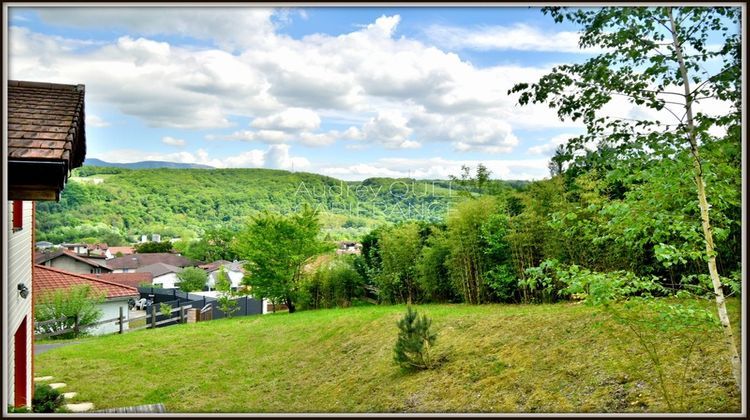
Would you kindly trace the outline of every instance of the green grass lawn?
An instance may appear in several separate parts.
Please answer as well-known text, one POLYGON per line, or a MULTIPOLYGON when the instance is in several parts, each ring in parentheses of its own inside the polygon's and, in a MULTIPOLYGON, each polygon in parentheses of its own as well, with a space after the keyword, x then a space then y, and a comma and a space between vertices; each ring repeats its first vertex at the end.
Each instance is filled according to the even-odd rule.
MULTIPOLYGON (((424 305, 416 308, 431 317, 439 338, 435 350, 446 359, 436 369, 404 374, 392 361, 397 320, 405 310, 405 306, 374 306, 277 314, 212 321, 89 339, 83 343, 49 351, 36 357, 36 376, 49 375, 69 385, 65 390, 78 392, 80 401, 92 401, 97 409, 163 402, 169 412, 664 412, 668 409, 655 384, 656 375, 630 334, 623 327, 595 325, 597 310, 580 304, 547 305, 424 305)), ((675 396, 686 390, 677 410, 696 412, 739 412, 742 404, 733 383, 720 331, 702 341, 688 367, 686 386, 679 386, 677 379, 685 366, 668 363, 679 354, 666 337, 660 349, 667 364, 668 390, 675 396)), ((729 300, 730 312, 739 335, 740 301, 729 300)))

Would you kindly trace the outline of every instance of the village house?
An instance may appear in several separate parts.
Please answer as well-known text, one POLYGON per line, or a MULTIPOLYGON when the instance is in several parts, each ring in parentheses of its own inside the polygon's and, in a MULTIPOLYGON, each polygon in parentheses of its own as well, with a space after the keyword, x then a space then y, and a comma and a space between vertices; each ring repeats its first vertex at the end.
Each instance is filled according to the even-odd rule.
POLYGON ((182 270, 183 268, 172 265, 159 262, 135 269, 137 273, 150 273, 152 276, 152 283, 153 287, 162 288, 177 288, 180 281, 178 275, 182 270))
POLYGON ((198 267, 207 271, 208 276, 206 285, 209 291, 215 289, 217 277, 222 267, 223 267, 227 274, 231 284, 230 286, 233 290, 237 290, 241 285, 244 274, 244 261, 237 261, 231 262, 223 260, 219 260, 208 264, 201 265, 198 267))
POLYGON ((44 251, 44 250, 53 248, 54 246, 55 245, 50 242, 46 241, 40 241, 36 242, 35 247, 37 250, 44 251))
POLYGON ((97 243, 95 244, 91 244, 87 245, 88 255, 89 257, 110 259, 114 257, 110 252, 108 245, 105 243, 97 243))
POLYGON ((347 241, 343 241, 338 243, 338 247, 336 250, 336 255, 349 254, 353 254, 357 255, 361 254, 362 244, 354 242, 347 241))
POLYGON ((104 262, 102 259, 98 260, 94 258, 89 258, 78 255, 65 249, 61 249, 54 252, 39 252, 35 253, 34 263, 65 270, 71 272, 85 274, 95 274, 112 271, 104 262))
POLYGON ((3 228, 7 230, 7 242, 2 251, 7 262, 7 281, 3 285, 3 344, 8 353, 3 361, 3 386, 5 401, 17 407, 30 407, 33 391, 33 279, 32 274, 34 246, 35 201, 55 201, 59 199, 71 170, 82 165, 86 153, 84 102, 85 89, 83 85, 68 85, 21 81, 8 81, 7 100, 7 138, 2 139, 7 146, 7 210, 3 228))
POLYGON ((108 248, 110 256, 106 258, 110 259, 123 256, 128 255, 134 254, 136 252, 132 246, 112 246, 108 248))
POLYGON ((88 255, 88 245, 81 243, 61 243, 60 247, 76 254, 83 255, 88 255))
MULTIPOLYGON (((92 296, 102 297, 104 301, 96 305, 101 312, 100 321, 116 318, 122 313, 125 319, 129 319, 129 312, 128 299, 138 299, 139 295, 137 288, 114 283, 91 275, 78 274, 36 264, 33 271, 33 284, 37 302, 42 302, 45 295, 61 291, 65 291, 77 286, 88 285, 91 289, 92 296)), ((114 321, 98 325, 86 330, 89 334, 98 335, 119 332, 119 324, 114 321)), ((123 329, 128 330, 128 323, 123 323, 123 329)))

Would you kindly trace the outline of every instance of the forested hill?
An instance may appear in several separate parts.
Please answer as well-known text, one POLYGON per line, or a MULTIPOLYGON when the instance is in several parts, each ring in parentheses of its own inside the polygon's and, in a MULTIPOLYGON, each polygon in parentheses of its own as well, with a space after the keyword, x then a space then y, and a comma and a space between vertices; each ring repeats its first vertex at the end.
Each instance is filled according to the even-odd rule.
MULTIPOLYGON (((47 240, 56 243, 67 241, 105 241, 111 244, 128 242, 145 234, 159 233, 163 238, 176 237, 188 238, 200 236, 205 230, 221 227, 235 229, 247 221, 248 216, 264 211, 288 213, 308 204, 320 210, 324 229, 334 239, 355 239, 381 223, 405 220, 441 221, 452 204, 461 199, 461 192, 471 189, 451 181, 418 181, 407 179, 375 178, 359 182, 347 182, 316 174, 263 169, 133 169, 85 166, 75 170, 59 201, 37 203, 37 240, 47 240)), ((523 182, 498 182, 493 188, 510 188, 522 186, 523 182)))
POLYGON ((192 163, 181 163, 162 161, 143 161, 127 163, 113 163, 107 162, 94 158, 87 158, 83 165, 86 166, 109 167, 114 167, 130 169, 145 169, 168 168, 187 168, 208 169, 212 169, 212 166, 192 163))

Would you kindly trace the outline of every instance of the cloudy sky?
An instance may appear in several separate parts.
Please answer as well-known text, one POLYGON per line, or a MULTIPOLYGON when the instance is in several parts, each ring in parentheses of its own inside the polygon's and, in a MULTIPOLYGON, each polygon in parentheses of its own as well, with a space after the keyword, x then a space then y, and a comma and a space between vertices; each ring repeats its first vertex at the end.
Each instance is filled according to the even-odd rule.
MULTIPOLYGON (((310 8, 288 9, 234 8, 83 8, 9 8, 9 78, 86 85, 87 157, 114 162, 153 160, 200 163, 218 167, 261 167, 314 172, 349 180, 378 176, 409 176, 419 178, 443 178, 458 174, 462 164, 474 166, 481 161, 492 170, 494 179, 537 179, 547 176, 547 163, 554 146, 583 131, 581 124, 561 121, 545 106, 519 107, 507 91, 517 82, 533 82, 557 64, 585 60, 592 53, 578 50, 575 28, 555 23, 538 9, 523 7, 439 8, 310 8)), ((626 114, 633 111, 624 105, 614 110, 626 114)))

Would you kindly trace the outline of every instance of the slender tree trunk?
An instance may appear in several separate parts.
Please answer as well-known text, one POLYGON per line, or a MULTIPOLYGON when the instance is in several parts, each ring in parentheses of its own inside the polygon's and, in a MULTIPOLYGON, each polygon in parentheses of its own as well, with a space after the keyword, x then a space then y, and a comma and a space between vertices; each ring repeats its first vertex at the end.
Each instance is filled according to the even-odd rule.
POLYGON ((289 312, 290 313, 294 313, 296 310, 295 306, 293 303, 291 298, 287 296, 285 299, 285 302, 288 308, 289 312))
POLYGON ((741 391, 741 361, 725 304, 725 299, 716 264, 716 252, 714 246, 713 235, 709 215, 709 205, 706 197, 705 186, 700 156, 696 137, 692 106, 693 98, 691 97, 689 79, 680 43, 678 39, 676 27, 671 7, 669 10, 669 16, 676 55, 678 60, 685 93, 685 104, 688 134, 694 167, 694 173, 701 215, 701 220, 706 247, 706 254, 708 258, 708 267, 714 290, 718 314, 723 329, 725 341, 730 351, 732 371, 737 386, 741 391))

